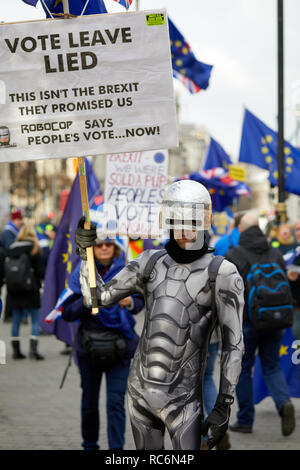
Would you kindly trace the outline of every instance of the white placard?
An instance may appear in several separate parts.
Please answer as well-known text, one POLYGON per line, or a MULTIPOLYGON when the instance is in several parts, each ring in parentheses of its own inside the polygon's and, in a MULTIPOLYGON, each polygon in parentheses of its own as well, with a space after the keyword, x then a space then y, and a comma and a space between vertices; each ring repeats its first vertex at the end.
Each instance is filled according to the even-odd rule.
POLYGON ((110 234, 114 231, 119 235, 129 235, 133 237, 150 238, 156 238, 160 236, 159 221, 159 214, 164 191, 168 181, 168 150, 163 150, 138 152, 107 155, 104 206, 99 214, 91 211, 91 219, 99 224, 104 233, 110 234))
POLYGON ((176 147, 178 144, 168 26, 166 10, 146 11, 127 13, 84 16, 80 18, 41 21, 10 24, 0 24, 0 162, 70 157, 176 147))

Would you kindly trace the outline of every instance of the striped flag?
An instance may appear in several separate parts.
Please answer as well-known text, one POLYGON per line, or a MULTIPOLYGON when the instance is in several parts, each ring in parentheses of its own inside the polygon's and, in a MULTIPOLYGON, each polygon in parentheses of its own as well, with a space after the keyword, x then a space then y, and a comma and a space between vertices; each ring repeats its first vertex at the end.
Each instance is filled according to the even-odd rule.
POLYGON ((113 0, 118 3, 128 10, 132 3, 132 0, 113 0))
POLYGON ((249 187, 245 184, 235 180, 230 176, 228 171, 220 167, 188 174, 179 179, 189 179, 197 181, 205 186, 211 195, 213 210, 216 211, 221 212, 227 207, 232 205, 234 199, 237 199, 241 196, 248 196, 250 192, 249 187))

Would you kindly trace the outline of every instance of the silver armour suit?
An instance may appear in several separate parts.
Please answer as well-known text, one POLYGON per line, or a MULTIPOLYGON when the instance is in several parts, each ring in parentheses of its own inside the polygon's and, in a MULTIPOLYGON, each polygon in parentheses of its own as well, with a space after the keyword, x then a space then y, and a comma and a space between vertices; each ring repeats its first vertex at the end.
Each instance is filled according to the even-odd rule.
MULTIPOLYGON (((149 279, 145 282, 143 275, 148 259, 156 250, 147 250, 126 266, 115 278, 104 285, 100 277, 97 278, 97 295, 100 306, 109 306, 126 297, 136 293, 144 294, 146 303, 145 322, 138 347, 132 362, 128 383, 128 404, 133 433, 137 449, 162 449, 164 444, 164 432, 167 427, 174 449, 199 450, 201 445, 201 424, 203 420, 202 386, 210 335, 218 322, 222 338, 222 349, 219 393, 233 396, 240 372, 243 351, 242 316, 244 303, 243 282, 234 265, 225 260, 221 264, 216 281, 216 294, 217 316, 213 315, 211 308, 211 292, 208 280, 208 266, 213 257, 212 253, 207 253, 195 261, 185 264, 176 263, 167 252, 156 262, 149 279)), ((81 268, 81 281, 83 296, 89 297, 87 265, 83 260, 81 268)))

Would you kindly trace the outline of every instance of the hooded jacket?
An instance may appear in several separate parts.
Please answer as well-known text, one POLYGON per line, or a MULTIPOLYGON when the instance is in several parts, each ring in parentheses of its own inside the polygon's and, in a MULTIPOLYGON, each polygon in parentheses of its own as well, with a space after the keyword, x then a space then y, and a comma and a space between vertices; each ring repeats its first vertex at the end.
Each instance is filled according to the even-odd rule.
POLYGON ((241 233, 238 246, 231 248, 226 255, 226 259, 234 264, 237 268, 245 284, 245 298, 244 317, 244 321, 248 320, 247 309, 247 301, 248 295, 246 281, 247 276, 252 265, 258 262, 261 263, 263 259, 274 262, 279 264, 284 271, 286 270, 284 260, 279 250, 270 246, 267 238, 258 226, 255 225, 250 227, 241 233), (239 248, 242 247, 248 251, 248 256, 239 248), (248 263, 250 259, 253 263, 248 263))
MULTIPOLYGON (((140 312, 144 306, 144 299, 139 295, 132 295, 133 307, 131 311, 124 307, 122 308, 118 303, 109 308, 101 308, 98 315, 91 315, 91 310, 84 305, 79 279, 80 267, 80 262, 70 277, 69 286, 74 292, 63 304, 62 317, 67 322, 79 321, 82 326, 88 330, 104 330, 108 328, 115 328, 123 333, 127 343, 127 350, 125 358, 121 363, 126 363, 133 355, 137 346, 139 338, 134 329, 135 319, 131 316, 140 312)), ((105 274, 103 274, 103 266, 96 260, 95 264, 98 271, 103 277, 103 280, 106 282, 113 278, 125 265, 125 255, 123 251, 119 258, 115 257, 105 274)), ((85 355, 81 341, 81 334, 79 333, 76 350, 78 355, 85 355)))

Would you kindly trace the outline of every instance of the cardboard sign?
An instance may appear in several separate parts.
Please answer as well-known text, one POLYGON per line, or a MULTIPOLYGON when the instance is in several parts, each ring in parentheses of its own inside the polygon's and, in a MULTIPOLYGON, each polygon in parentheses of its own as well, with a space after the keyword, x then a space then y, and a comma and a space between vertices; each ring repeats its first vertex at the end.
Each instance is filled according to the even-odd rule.
POLYGON ((100 213, 90 212, 92 220, 99 224, 104 233, 123 235, 145 238, 155 238, 160 235, 159 224, 159 214, 164 191, 168 181, 168 151, 164 150, 154 151, 138 152, 107 155, 104 205, 100 213))
POLYGON ((237 165, 229 165, 229 174, 234 180, 244 182, 246 181, 246 172, 245 168, 242 167, 237 165))
POLYGON ((165 10, 85 16, 72 19, 48 20, 0 25, 0 162, 70 157, 176 147, 178 144, 168 24, 165 10))

